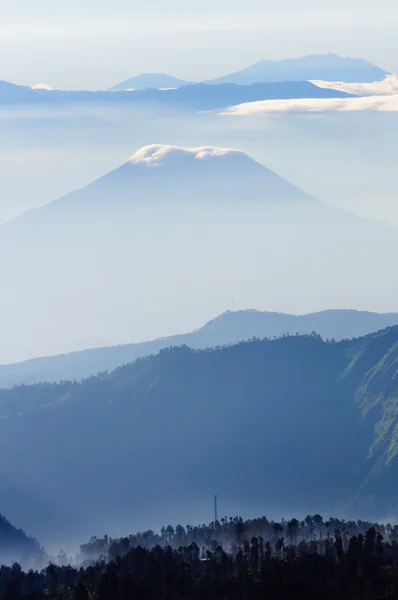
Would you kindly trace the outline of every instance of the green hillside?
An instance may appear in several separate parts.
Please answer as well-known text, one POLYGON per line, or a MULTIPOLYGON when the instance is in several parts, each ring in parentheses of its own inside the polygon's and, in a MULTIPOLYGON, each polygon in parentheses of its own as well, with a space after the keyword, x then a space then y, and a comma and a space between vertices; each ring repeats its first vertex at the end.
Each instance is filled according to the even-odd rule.
MULTIPOLYGON (((0 476, 17 483, 31 499, 18 513, 25 523, 35 523, 42 534, 73 535, 73 526, 84 534, 111 522, 115 527, 126 522, 138 527, 149 519, 169 520, 199 517, 215 491, 222 497, 226 512, 259 510, 283 514, 333 511, 343 515, 382 519, 397 508, 398 394, 398 328, 394 327, 353 341, 325 342, 318 336, 294 336, 271 340, 257 340, 212 350, 193 350, 186 347, 164 349, 160 353, 79 383, 39 384, 0 391, 0 437, 5 450, 0 457, 0 476)), ((4 503, 11 502, 6 493, 4 503)))

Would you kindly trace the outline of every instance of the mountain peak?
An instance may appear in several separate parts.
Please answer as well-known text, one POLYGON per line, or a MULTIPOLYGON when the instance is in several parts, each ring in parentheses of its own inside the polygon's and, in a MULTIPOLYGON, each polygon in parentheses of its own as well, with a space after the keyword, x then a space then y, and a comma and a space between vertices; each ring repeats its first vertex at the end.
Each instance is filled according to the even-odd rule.
POLYGON ((361 58, 342 57, 336 54, 331 53, 327 54, 309 55, 297 58, 290 58, 279 60, 261 60, 243 69, 208 82, 214 84, 231 82, 246 85, 258 82, 293 82, 313 80, 321 80, 351 82, 372 82, 381 80, 390 73, 361 58))
POLYGON ((224 206, 232 203, 246 207, 252 205, 301 203, 314 202, 314 198, 264 166, 242 150, 215 146, 185 147, 157 144, 152 144, 139 149, 119 167, 101 177, 84 188, 75 191, 19 218, 37 218, 41 214, 49 214, 62 208, 70 215, 69 211, 74 208, 80 211, 89 209, 97 212, 104 209, 115 211, 116 207, 126 209, 133 206, 163 206, 167 205, 212 206, 224 206))
POLYGON ((150 88, 162 89, 166 88, 176 88, 188 83, 188 82, 170 75, 162 73, 145 73, 128 79, 112 87, 109 91, 121 91, 130 89, 137 90, 144 90, 150 88))
POLYGON ((223 198, 243 202, 259 202, 282 201, 314 200, 309 195, 297 188, 257 161, 243 150, 234 148, 211 146, 188 147, 154 144, 140 148, 118 169, 106 177, 113 181, 123 182, 123 186, 137 184, 141 182, 151 186, 163 185, 165 181, 174 185, 172 196, 175 200, 179 195, 185 202, 187 197, 200 199, 201 205, 206 198, 218 201, 223 198))

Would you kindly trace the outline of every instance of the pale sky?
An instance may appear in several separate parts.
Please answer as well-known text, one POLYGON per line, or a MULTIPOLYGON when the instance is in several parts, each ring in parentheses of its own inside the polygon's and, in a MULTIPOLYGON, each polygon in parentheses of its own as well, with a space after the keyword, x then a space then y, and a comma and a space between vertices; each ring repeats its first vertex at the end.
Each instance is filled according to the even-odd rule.
POLYGON ((398 43, 396 32, 398 21, 398 0, 327 0, 200 0, 83 0, 0 0, 0 79, 32 85, 41 82, 64 88, 103 88, 140 73, 150 71, 165 72, 185 78, 196 79, 210 78, 245 66, 260 59, 275 59, 315 53, 335 52, 342 55, 365 58, 389 71, 398 72, 398 43))

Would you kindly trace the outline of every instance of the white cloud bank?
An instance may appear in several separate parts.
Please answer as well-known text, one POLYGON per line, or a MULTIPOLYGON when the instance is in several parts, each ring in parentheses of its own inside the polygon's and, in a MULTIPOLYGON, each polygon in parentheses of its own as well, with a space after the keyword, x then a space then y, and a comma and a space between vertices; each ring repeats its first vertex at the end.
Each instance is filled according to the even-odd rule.
POLYGON ((345 98, 311 98, 276 100, 268 100, 246 103, 228 108, 221 114, 237 116, 258 116, 270 114, 297 113, 357 112, 366 111, 393 112, 398 112, 398 77, 394 75, 389 75, 382 81, 370 83, 358 83, 332 82, 316 80, 310 82, 321 88, 332 89, 352 94, 357 97, 345 98))
POLYGON ((389 75, 384 80, 371 83, 357 83, 335 82, 316 80, 309 81, 320 88, 336 90, 359 96, 391 95, 398 94, 398 77, 395 75, 389 75))
POLYGON ((222 115, 243 116, 265 116, 269 114, 300 113, 353 112, 369 111, 388 112, 398 112, 398 93, 393 95, 389 95, 348 98, 331 98, 326 99, 314 98, 278 100, 269 100, 252 102, 246 103, 231 107, 221 113, 222 115))
POLYGON ((240 154, 245 157, 249 156, 239 149, 235 149, 209 146, 189 148, 176 146, 167 145, 153 144, 141 148, 125 162, 132 164, 139 164, 147 166, 159 166, 169 162, 181 159, 188 158, 199 160, 205 160, 215 158, 224 157, 231 154, 240 154))

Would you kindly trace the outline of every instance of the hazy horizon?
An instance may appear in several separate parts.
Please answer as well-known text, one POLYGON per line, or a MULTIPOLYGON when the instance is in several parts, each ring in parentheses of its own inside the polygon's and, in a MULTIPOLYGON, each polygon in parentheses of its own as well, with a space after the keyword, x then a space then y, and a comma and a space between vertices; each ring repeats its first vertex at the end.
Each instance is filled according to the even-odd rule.
POLYGON ((395 26, 398 10, 394 0, 382 0, 382 10, 375 12, 372 1, 351 0, 349 4, 340 0, 322 7, 314 0, 304 0, 299 6, 292 0, 283 0, 276 5, 270 1, 250 0, 245 3, 222 0, 215 5, 208 0, 197 3, 172 0, 166 5, 159 0, 152 2, 150 8, 137 1, 118 0, 111 5, 105 0, 88 0, 83 4, 75 0, 65 5, 51 3, 47 0, 37 0, 34 5, 26 0, 22 0, 16 5, 12 0, 3 0, 1 12, 0 39, 0 78, 19 84, 32 85, 43 82, 60 88, 105 89, 127 78, 145 72, 164 72, 188 80, 201 80, 219 76, 264 59, 277 59, 332 52, 347 56, 362 57, 391 72, 398 72, 395 26))

